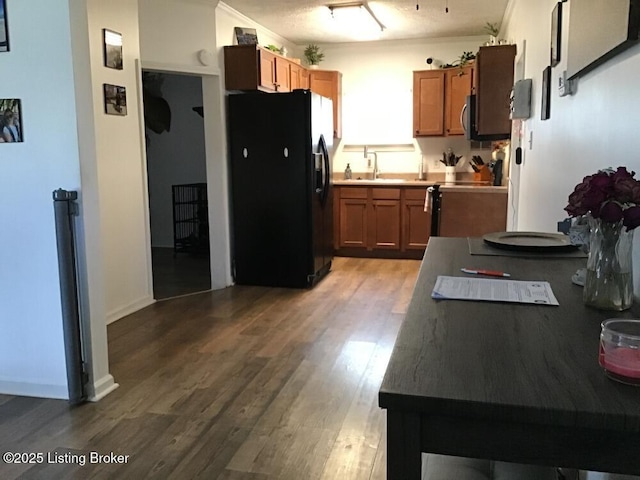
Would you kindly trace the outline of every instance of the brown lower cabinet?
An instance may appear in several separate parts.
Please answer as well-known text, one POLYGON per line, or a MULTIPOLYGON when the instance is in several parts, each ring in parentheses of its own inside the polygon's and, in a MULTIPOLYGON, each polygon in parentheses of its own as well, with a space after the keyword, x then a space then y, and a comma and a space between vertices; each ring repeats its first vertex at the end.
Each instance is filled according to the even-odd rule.
POLYGON ((505 231, 506 225, 508 195, 506 191, 500 192, 489 192, 485 193, 475 192, 442 192, 440 216, 440 228, 439 235, 447 237, 480 237, 488 233, 505 231))
POLYGON ((360 187, 345 187, 335 186, 334 216, 336 228, 334 242, 337 254, 349 256, 364 256, 402 258, 422 258, 429 237, 430 223, 430 215, 424 212, 424 199, 427 188, 392 188, 364 186, 360 187))

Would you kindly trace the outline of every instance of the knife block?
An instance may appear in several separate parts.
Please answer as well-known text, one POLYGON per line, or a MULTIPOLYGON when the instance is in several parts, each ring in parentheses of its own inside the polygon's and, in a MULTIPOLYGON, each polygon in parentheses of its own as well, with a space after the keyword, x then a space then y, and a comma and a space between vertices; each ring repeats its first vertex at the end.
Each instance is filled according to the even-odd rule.
POLYGON ((478 167, 481 170, 478 172, 474 172, 474 181, 477 182, 491 182, 492 180, 492 174, 490 170, 487 165, 482 165, 478 167))

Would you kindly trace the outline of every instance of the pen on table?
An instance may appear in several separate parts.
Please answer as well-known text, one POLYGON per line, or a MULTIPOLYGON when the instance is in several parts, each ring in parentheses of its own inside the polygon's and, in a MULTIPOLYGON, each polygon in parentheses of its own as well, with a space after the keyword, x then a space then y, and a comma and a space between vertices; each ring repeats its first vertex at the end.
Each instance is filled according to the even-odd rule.
POLYGON ((472 269, 462 268, 461 271, 465 273, 472 274, 477 274, 490 276, 505 277, 510 277, 510 274, 505 272, 489 270, 477 269, 472 269))

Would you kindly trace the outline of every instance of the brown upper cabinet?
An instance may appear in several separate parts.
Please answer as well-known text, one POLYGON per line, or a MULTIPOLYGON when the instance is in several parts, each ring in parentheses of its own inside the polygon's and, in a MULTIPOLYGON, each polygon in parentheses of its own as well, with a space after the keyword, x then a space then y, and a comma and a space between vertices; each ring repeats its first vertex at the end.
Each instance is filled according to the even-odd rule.
POLYGON ((339 71, 317 70, 309 70, 298 63, 257 45, 236 45, 224 47, 225 82, 225 89, 244 91, 258 90, 266 92, 289 92, 295 89, 309 89, 332 100, 333 106, 334 138, 341 138, 341 101, 342 75, 339 71))
POLYGON ((309 76, 309 86, 310 90, 323 96, 331 99, 333 103, 333 112, 334 134, 334 138, 341 138, 341 101, 342 75, 339 71, 319 70, 308 70, 309 76))
POLYGON ((476 130, 478 135, 485 135, 500 136, 504 138, 509 138, 511 133, 510 106, 510 94, 513 87, 514 73, 514 66, 516 51, 516 45, 481 46, 477 55, 475 65, 476 70, 474 79, 476 100, 475 111, 476 130))
POLYGON ((445 75, 445 135, 464 135, 465 131, 463 127, 463 111, 465 107, 468 95, 472 94, 474 70, 473 66, 468 66, 461 68, 447 69, 445 75))
POLYGON ((437 70, 419 71, 413 71, 413 110, 414 136, 439 136, 464 135, 464 130, 462 124, 462 114, 466 101, 466 97, 472 93, 474 70, 473 64, 468 66, 437 70))
POLYGON ((291 76, 290 69, 293 62, 275 53, 256 45, 224 46, 225 64, 225 85, 227 90, 260 90, 268 92, 291 92, 291 76))
POLYGON ((290 67, 290 90, 299 89, 309 89, 309 74, 307 69, 296 63, 291 63, 289 67, 290 67))
POLYGON ((413 114, 414 136, 442 136, 444 133, 444 99, 445 85, 444 72, 439 70, 433 70, 431 71, 414 71, 413 76, 413 114))

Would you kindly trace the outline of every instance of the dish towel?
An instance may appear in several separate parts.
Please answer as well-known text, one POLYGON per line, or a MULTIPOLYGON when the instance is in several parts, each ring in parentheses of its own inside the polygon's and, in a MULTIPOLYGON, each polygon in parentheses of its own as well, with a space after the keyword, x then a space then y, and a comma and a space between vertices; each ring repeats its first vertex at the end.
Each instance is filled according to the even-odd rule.
POLYGON ((432 189, 427 187, 426 191, 424 207, 424 212, 425 212, 429 213, 431 208, 431 195, 432 189))

